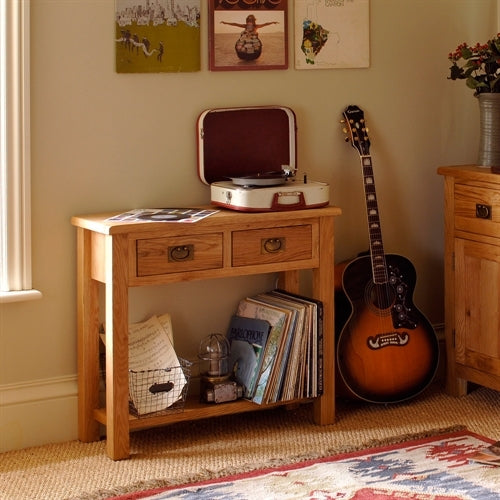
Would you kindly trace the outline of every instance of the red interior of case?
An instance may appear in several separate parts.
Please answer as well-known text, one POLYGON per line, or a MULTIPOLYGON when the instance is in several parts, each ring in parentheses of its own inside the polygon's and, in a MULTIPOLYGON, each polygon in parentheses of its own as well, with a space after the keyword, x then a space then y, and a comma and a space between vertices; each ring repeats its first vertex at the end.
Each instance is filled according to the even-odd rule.
POLYGON ((290 165, 295 167, 296 158, 290 159, 292 140, 295 145, 295 120, 291 131, 289 114, 282 108, 243 108, 238 109, 212 110, 205 115, 201 125, 202 131, 202 149, 199 153, 199 168, 203 175, 199 175, 209 183, 225 180, 232 177, 240 177, 270 172, 281 171, 282 165, 290 165))

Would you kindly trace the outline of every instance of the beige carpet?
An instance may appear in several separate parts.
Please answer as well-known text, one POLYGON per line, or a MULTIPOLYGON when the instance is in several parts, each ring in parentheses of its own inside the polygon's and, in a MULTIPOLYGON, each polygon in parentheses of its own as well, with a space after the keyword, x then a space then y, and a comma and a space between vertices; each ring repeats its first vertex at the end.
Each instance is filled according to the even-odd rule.
POLYGON ((132 459, 114 462, 105 456, 105 442, 85 444, 75 441, 0 454, 0 499, 11 500, 101 499, 116 494, 170 484, 176 484, 305 459, 409 439, 414 436, 431 435, 446 429, 463 427, 493 439, 500 439, 500 392, 478 387, 462 398, 447 396, 439 385, 435 385, 422 395, 408 402, 386 406, 339 401, 336 424, 328 426, 317 426, 312 423, 310 408, 307 404, 295 410, 279 409, 181 424, 135 433, 131 437, 132 459))

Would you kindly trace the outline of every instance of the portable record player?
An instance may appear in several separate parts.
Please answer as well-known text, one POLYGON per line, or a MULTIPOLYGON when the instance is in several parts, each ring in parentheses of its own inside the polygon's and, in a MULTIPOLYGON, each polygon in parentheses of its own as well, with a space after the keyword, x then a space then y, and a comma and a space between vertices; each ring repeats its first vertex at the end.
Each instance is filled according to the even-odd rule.
POLYGON ((311 181, 304 174, 300 180, 297 174, 296 155, 296 125, 295 114, 290 108, 277 106, 208 109, 202 112, 198 119, 197 127, 198 139, 198 174, 202 182, 210 184, 212 204, 233 210, 253 212, 293 210, 326 206, 329 202, 329 185, 323 182, 311 181))

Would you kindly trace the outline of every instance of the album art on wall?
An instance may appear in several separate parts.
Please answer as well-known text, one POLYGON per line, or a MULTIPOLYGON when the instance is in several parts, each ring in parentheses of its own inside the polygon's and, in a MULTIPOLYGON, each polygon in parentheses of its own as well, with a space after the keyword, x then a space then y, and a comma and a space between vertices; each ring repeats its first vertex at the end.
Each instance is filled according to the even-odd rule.
POLYGON ((369 0, 295 0, 295 34, 294 39, 295 69, 369 68, 370 60, 369 35, 369 0))
POLYGON ((209 66, 212 71, 221 70, 249 70, 286 69, 288 65, 287 14, 287 0, 208 0, 209 4, 209 66))
POLYGON ((200 0, 115 0, 115 32, 116 68, 117 73, 192 72, 200 70, 200 0))

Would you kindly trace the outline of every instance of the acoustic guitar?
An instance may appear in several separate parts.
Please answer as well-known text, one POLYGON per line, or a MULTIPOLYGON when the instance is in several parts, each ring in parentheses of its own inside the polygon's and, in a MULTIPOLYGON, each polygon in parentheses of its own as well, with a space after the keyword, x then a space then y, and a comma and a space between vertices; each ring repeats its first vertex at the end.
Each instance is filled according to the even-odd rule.
POLYGON ((337 360, 338 374, 351 396, 373 403, 395 403, 414 397, 426 388, 432 381, 436 372, 439 356, 438 341, 432 325, 413 303, 413 294, 416 281, 415 268, 407 258, 394 254, 385 254, 384 250, 368 134, 363 111, 359 107, 350 105, 344 112, 345 133, 349 134, 346 139, 358 151, 363 172, 364 188, 368 220, 369 252, 349 262, 342 271, 342 299, 336 292, 336 315, 345 321, 338 330, 337 349, 337 360))

